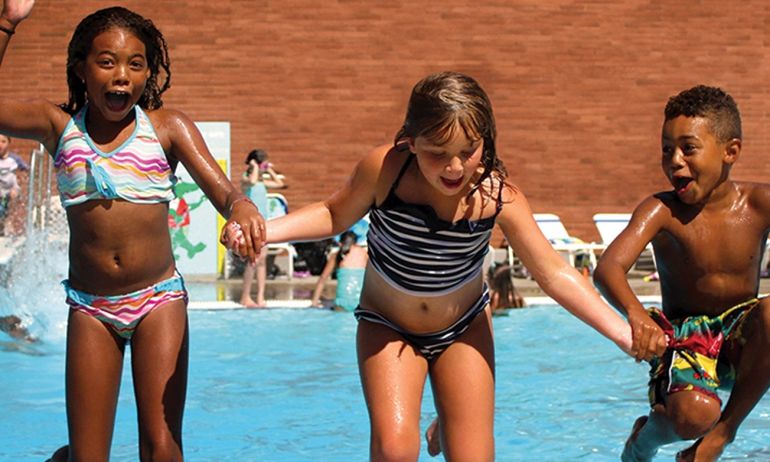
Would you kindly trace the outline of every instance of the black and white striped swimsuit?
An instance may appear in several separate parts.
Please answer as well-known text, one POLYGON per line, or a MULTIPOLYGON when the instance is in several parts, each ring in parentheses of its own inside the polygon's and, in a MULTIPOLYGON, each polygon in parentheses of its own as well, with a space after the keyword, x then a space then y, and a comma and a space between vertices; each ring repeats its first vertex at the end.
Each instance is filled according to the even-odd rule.
MULTIPOLYGON (((433 208, 427 205, 406 203, 394 193, 413 156, 411 154, 399 173, 386 198, 379 206, 373 205, 370 209, 370 225, 367 237, 369 260, 375 271, 394 288, 409 295, 429 297, 445 295, 456 290, 464 284, 477 278, 482 269, 495 221, 502 207, 501 197, 497 199, 496 215, 475 221, 463 219, 453 223, 439 218, 433 208)), ((383 324, 398 332, 408 341, 420 350, 429 360, 439 354, 467 329, 475 317, 485 309, 489 299, 486 284, 480 297, 456 323, 439 332, 424 335, 409 333, 377 313, 358 307, 354 312, 357 319, 383 324)))

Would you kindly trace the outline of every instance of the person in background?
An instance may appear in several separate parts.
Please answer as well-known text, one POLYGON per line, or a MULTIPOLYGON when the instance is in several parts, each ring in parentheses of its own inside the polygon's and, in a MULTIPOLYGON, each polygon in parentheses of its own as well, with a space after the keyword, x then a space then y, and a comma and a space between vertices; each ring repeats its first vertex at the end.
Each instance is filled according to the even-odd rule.
POLYGON ((365 269, 368 262, 368 255, 366 247, 358 244, 359 237, 354 231, 347 231, 340 236, 338 250, 333 250, 327 258, 327 262, 318 279, 311 298, 311 305, 319 307, 323 306, 321 302, 321 295, 326 282, 332 274, 336 271, 337 284, 334 308, 341 311, 353 311, 359 304, 360 295, 363 285, 365 269))
POLYGON ((499 313, 510 308, 520 308, 525 306, 523 298, 519 293, 514 284, 512 267, 507 264, 491 267, 488 273, 488 282, 490 294, 490 306, 493 314, 499 313))
POLYGON ((23 323, 22 319, 15 315, 6 315, 4 316, 0 316, 0 332, 4 332, 14 339, 21 340, 32 343, 38 341, 37 338, 33 337, 23 323))
MULTIPOLYGON (((267 152, 261 149, 255 149, 248 153, 245 161, 247 168, 241 179, 241 191, 267 216, 269 208, 267 193, 267 188, 284 188, 285 186, 282 176, 278 175, 269 161, 267 152)), ((267 251, 263 248, 255 262, 248 262, 244 268, 242 291, 240 303, 248 308, 266 307, 265 292, 267 273, 267 251), (256 274, 256 302, 251 296, 251 289, 256 274)))
POLYGON ((10 214, 11 208, 16 202, 19 196, 21 190, 17 178, 17 171, 22 170, 28 170, 28 165, 20 158, 10 151, 11 137, 0 133, 0 235, 6 235, 6 220, 10 214))

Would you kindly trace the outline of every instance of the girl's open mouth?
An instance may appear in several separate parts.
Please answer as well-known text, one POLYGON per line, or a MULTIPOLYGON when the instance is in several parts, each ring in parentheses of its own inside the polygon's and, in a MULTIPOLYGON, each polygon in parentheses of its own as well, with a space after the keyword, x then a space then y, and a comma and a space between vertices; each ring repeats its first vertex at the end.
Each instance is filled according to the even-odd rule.
POLYGON ((461 186, 462 184, 463 179, 462 177, 455 180, 450 180, 444 177, 441 177, 441 181, 444 186, 451 189, 457 188, 461 186))
POLYGON ((111 111, 120 112, 126 109, 129 103, 130 97, 129 93, 125 92, 108 92, 105 96, 105 100, 107 108, 111 111))

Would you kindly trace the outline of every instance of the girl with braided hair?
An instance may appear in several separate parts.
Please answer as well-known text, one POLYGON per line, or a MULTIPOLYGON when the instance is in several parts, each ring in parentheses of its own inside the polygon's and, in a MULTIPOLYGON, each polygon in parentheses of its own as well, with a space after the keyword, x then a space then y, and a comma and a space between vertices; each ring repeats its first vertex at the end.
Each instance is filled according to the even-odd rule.
MULTIPOLYGON (((131 344, 132 370, 138 414, 140 459, 145 460, 182 460, 182 419, 187 383, 188 353, 187 290, 174 262, 167 222, 169 200, 174 199, 175 167, 181 161, 220 213, 242 229, 244 237, 235 251, 254 259, 262 246, 264 221, 255 207, 227 178, 216 163, 192 121, 181 112, 164 108, 161 96, 169 87, 170 71, 167 47, 162 34, 150 20, 120 6, 96 11, 82 20, 75 30, 68 48, 67 73, 69 100, 60 106, 41 99, 29 101, 3 97, 0 103, 0 133, 41 142, 52 156, 61 200, 67 214, 70 235, 68 279, 63 282, 69 309, 66 360, 66 392, 69 444, 56 452, 53 460, 108 460, 126 345, 131 344)), ((34 0, 5 0, 0 18, 0 61, 17 27, 31 12, 34 0)))

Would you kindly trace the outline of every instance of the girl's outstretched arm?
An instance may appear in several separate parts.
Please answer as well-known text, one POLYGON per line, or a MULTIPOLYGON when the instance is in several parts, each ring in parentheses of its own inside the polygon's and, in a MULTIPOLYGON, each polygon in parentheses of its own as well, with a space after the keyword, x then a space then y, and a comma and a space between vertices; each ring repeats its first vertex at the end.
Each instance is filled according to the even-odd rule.
POLYGON ((0 64, 2 62, 6 49, 11 37, 15 31, 16 26, 21 22, 28 17, 31 12, 34 5, 34 0, 5 0, 3 6, 2 13, 0 13, 0 30, 2 30, 2 37, 0 37, 0 64))
POLYGON ((336 235, 346 230, 367 213, 370 206, 374 203, 376 188, 385 156, 390 148, 382 147, 371 152, 358 163, 346 183, 326 200, 310 204, 284 216, 269 220, 267 226, 267 242, 305 241, 322 239, 336 235))
POLYGON ((574 315, 611 340, 626 353, 631 353, 632 339, 630 326, 618 313, 604 302, 588 280, 561 258, 541 232, 534 219, 526 198, 520 191, 507 188, 503 193, 504 206, 497 220, 511 246, 534 278, 544 291, 558 303, 574 315))
POLYGON ((237 250, 239 254, 254 261, 264 243, 264 220, 256 207, 230 181, 216 162, 208 149, 202 136, 192 121, 180 111, 161 109, 153 112, 156 119, 152 123, 158 128, 159 136, 162 132, 169 139, 169 155, 183 164, 194 180, 198 184, 220 214, 230 222, 238 223, 243 233, 243 238, 237 250))
MULTIPOLYGON (((49 152, 54 153, 58 140, 58 134, 67 123, 68 117, 59 107, 47 101, 40 99, 25 101, 2 97, 0 101, 0 132, 11 136, 28 139, 33 139, 43 143, 49 152)), ((1 65, 7 48, 18 25, 30 15, 35 0, 6 0, 3 5, 2 13, 0 13, 0 63, 1 65)))

